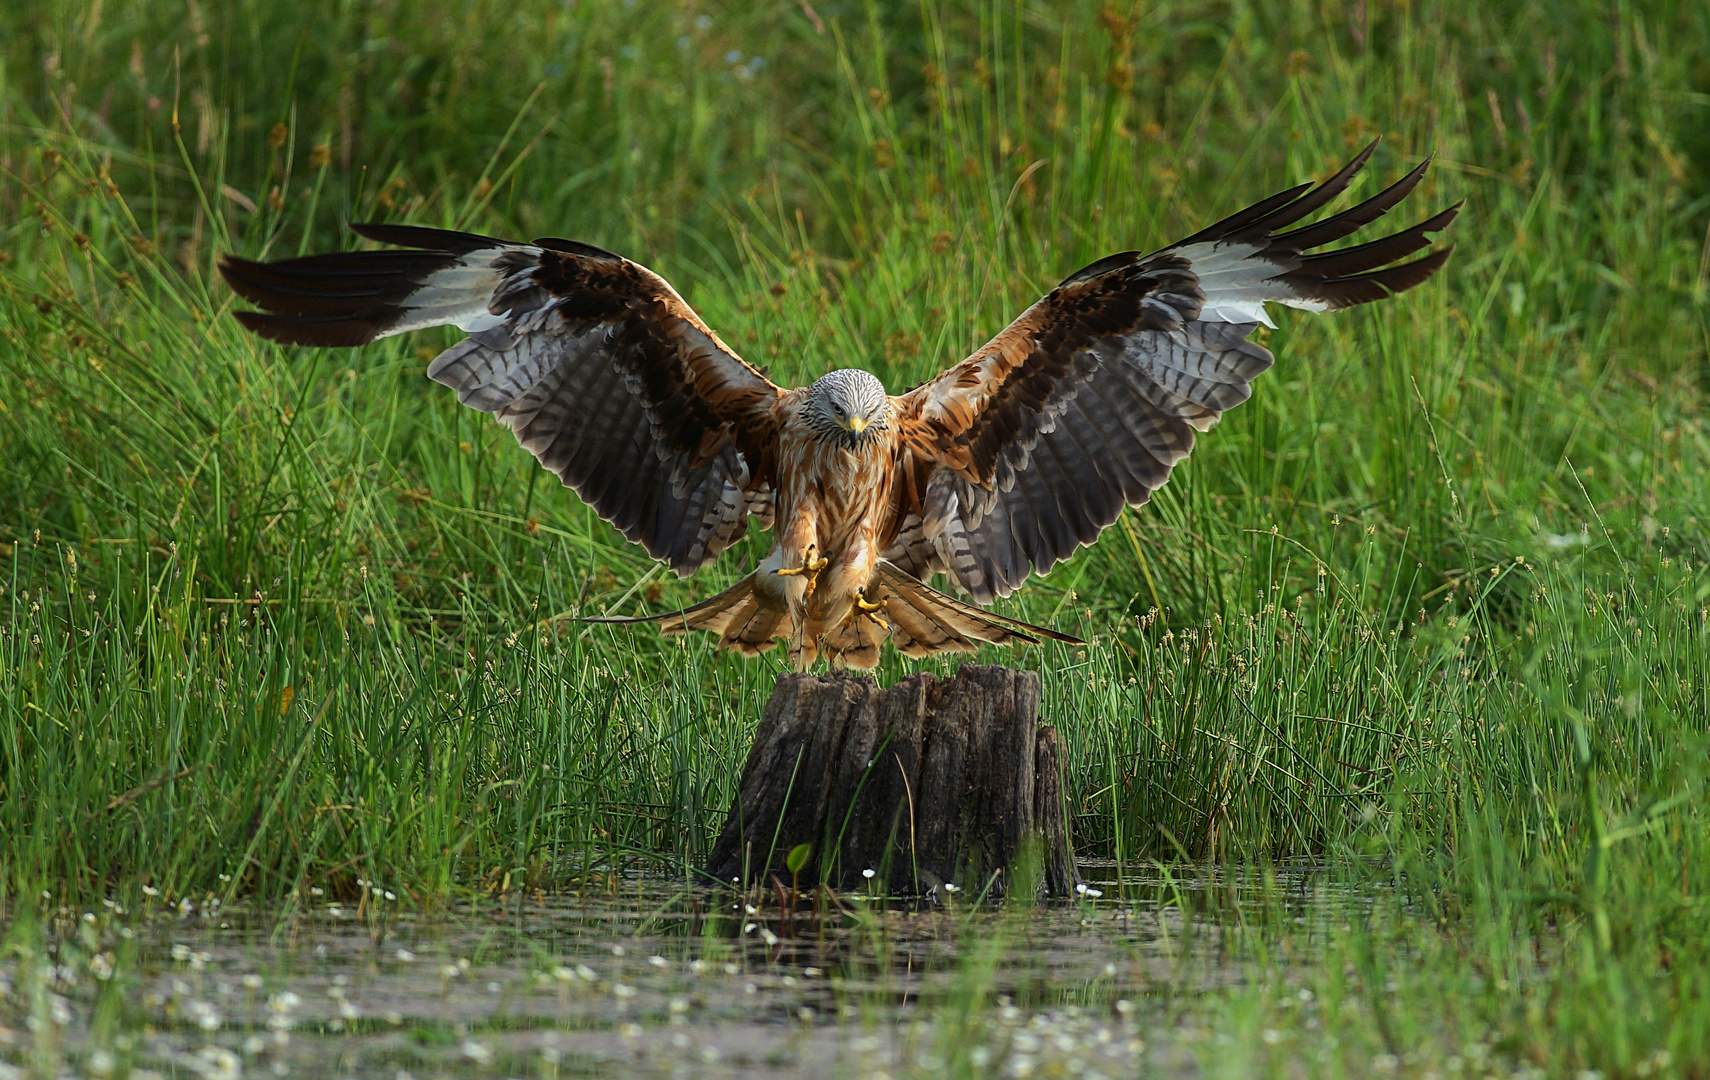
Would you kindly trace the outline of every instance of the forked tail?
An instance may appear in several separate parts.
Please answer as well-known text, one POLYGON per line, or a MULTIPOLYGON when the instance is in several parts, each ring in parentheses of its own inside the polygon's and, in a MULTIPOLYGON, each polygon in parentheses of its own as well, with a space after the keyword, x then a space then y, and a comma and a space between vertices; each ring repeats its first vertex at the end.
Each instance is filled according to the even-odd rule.
MULTIPOLYGON (((974 652, 980 641, 998 645, 1039 644, 1044 638, 1070 644, 1085 644, 1075 637, 990 612, 934 589, 889 561, 880 560, 868 589, 868 599, 881 604, 893 645, 906 656, 922 657, 941 652, 974 652)), ((833 662, 849 667, 870 668, 877 662, 877 648, 867 649, 861 635, 846 643, 845 636, 858 623, 871 621, 870 617, 858 615, 838 630, 826 635, 822 649, 833 662)))
POLYGON ((620 617, 587 617, 580 621, 613 624, 658 623, 662 634, 669 636, 683 635, 692 629, 720 635, 719 646, 753 657, 776 646, 775 638, 787 634, 787 611, 766 605, 756 588, 757 570, 715 596, 684 609, 652 616, 620 617))
MULTIPOLYGON (((865 670, 876 666, 886 636, 905 656, 922 657, 941 652, 974 652, 982 642, 1000 645, 1037 644, 1046 639, 1072 644, 1085 644, 1078 638, 992 613, 938 591, 889 562, 880 559, 866 593, 868 602, 880 604, 880 611, 853 611, 839 626, 829 629, 810 625, 805 628, 799 646, 792 643, 790 660, 797 669, 809 667, 821 653, 836 666, 865 670)), ((584 622, 618 624, 657 623, 665 635, 679 635, 693 629, 719 634, 719 648, 734 649, 746 655, 757 655, 776 646, 776 638, 792 636, 788 610, 769 605, 756 587, 757 571, 714 597, 679 611, 650 616, 583 618, 584 622)))

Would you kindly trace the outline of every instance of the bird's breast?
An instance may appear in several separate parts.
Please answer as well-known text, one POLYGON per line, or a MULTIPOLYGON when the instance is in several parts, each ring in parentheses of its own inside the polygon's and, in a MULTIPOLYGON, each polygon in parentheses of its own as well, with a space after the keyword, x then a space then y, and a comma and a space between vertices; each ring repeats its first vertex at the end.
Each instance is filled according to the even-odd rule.
POLYGON ((787 514, 809 513, 815 519, 822 549, 847 544, 857 528, 877 528, 879 518, 888 512, 898 444, 893 432, 884 431, 851 447, 838 441, 808 437, 780 442, 781 511, 787 514))

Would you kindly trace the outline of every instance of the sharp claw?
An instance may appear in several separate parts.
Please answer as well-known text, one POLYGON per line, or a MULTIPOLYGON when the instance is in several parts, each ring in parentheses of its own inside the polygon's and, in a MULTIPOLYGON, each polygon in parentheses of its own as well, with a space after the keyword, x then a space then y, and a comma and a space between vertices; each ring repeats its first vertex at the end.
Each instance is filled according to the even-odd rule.
POLYGON ((864 613, 869 613, 883 609, 883 604, 870 602, 863 596, 857 595, 855 602, 858 609, 864 613))
POLYGON ((830 561, 826 558, 818 556, 816 545, 809 545, 804 557, 802 565, 796 567, 780 569, 774 572, 779 576, 796 576, 807 575, 810 579, 810 589, 816 575, 828 566, 830 561))

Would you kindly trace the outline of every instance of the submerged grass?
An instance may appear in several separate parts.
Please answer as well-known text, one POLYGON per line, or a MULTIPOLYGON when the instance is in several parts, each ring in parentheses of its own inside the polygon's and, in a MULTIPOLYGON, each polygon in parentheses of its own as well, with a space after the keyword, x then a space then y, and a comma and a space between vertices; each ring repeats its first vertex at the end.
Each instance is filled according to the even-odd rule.
MULTIPOLYGON (((1394 885, 1391 915, 1324 938, 1281 917, 1258 934, 1264 950, 1302 950, 1320 999, 1352 980, 1363 1004, 1349 1020, 1403 1070, 1438 1070, 1467 1043, 1499 1047, 1504 1068, 1702 1075, 1710 1068, 1704 783, 1710 714, 1710 356, 1710 13, 1695 3, 1148 5, 777 5, 762 10, 476 2, 450 17, 414 4, 283 6, 236 1, 217 5, 6 5, 0 88, 0 891, 4 913, 168 898, 295 902, 376 880, 423 907, 474 894, 605 888, 638 868, 690 880, 733 793, 749 732, 779 667, 561 617, 699 598, 726 584, 763 550, 759 533, 704 578, 674 582, 543 476, 508 437, 421 379, 432 333, 349 352, 279 350, 242 333, 210 268, 220 251, 275 255, 342 245, 345 219, 391 218, 519 236, 566 235, 632 254, 666 275, 729 342, 785 382, 856 364, 904 387, 957 360, 1063 275, 1110 251, 1158 246, 1283 185, 1319 176, 1382 133, 1367 192, 1427 152, 1438 155, 1413 214, 1466 198, 1445 274, 1404 299, 1328 318, 1285 313, 1266 341, 1280 360, 1150 504, 1008 606, 1091 642, 987 657, 1039 669, 1065 743, 1079 848, 1128 865, 1321 859, 1343 880, 1394 885)), ((1230 1074, 1307 1069, 1328 1033, 1283 1010, 1275 979, 1226 991, 1230 1074)), ((968 1003, 989 1002, 972 961, 968 1003)))

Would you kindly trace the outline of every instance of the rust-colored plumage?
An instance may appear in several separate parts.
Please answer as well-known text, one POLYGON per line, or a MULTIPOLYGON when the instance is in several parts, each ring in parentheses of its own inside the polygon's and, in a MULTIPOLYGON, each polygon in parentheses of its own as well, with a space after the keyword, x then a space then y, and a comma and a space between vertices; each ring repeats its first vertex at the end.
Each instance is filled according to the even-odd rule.
POLYGON ((687 576, 742 536, 750 514, 777 531, 772 553, 735 587, 686 610, 649 617, 667 632, 712 631, 725 647, 758 654, 783 638, 797 667, 823 656, 846 667, 872 668, 886 638, 908 656, 1067 636, 996 615, 927 586, 937 572, 980 604, 1005 595, 1091 541, 1129 505, 1143 504, 1223 412, 1244 400, 1273 357, 1247 338, 1272 302, 1319 312, 1370 302, 1426 281, 1449 257, 1448 247, 1399 265, 1454 220, 1458 205, 1390 237, 1322 253, 1309 250, 1351 234, 1403 200, 1423 177, 1426 162, 1368 201, 1288 232, 1343 191, 1372 154, 1370 146, 1330 179, 1284 191, 1161 251, 1112 255, 1072 275, 966 360, 911 392, 892 397, 871 375, 844 368, 803 389, 783 390, 725 346, 664 280, 636 263, 589 245, 549 239, 526 244, 411 226, 353 225, 359 235, 403 248, 258 263, 227 256, 220 269, 235 291, 263 309, 236 316, 259 335, 302 345, 352 346, 421 327, 457 324, 469 335, 433 361, 427 373, 514 430, 519 442, 625 536, 687 576))

